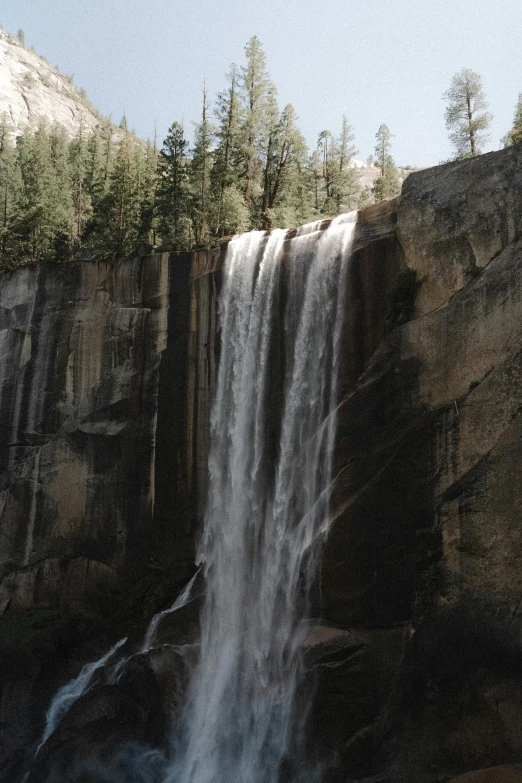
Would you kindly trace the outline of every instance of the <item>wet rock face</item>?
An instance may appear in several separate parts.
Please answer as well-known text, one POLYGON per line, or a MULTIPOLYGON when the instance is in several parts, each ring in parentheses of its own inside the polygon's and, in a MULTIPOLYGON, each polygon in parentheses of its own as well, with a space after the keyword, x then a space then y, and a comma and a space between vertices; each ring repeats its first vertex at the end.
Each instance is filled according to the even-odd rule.
POLYGON ((30 266, 3 277, 0 293, 0 497, 0 580, 0 605, 14 609, 39 605, 66 606, 98 612, 122 605, 120 569, 124 563, 129 570, 135 561, 147 561, 150 555, 150 532, 153 508, 154 435, 159 361, 165 345, 168 290, 168 257, 155 256, 143 262, 138 260, 112 265, 106 263, 30 266))
POLYGON ((415 174, 407 179, 397 204, 394 236, 374 241, 354 255, 344 351, 345 371, 337 450, 337 476, 333 497, 334 525, 326 547, 322 578, 326 617, 337 622, 384 625, 410 620, 420 577, 442 556, 449 598, 468 591, 481 600, 482 593, 505 615, 518 615, 522 585, 518 559, 522 543, 520 480, 520 382, 522 331, 522 148, 517 148, 415 174), (383 322, 382 310, 393 291, 393 274, 405 265, 417 273, 415 308, 410 321, 393 326, 383 322), (382 314, 354 321, 354 314, 371 308, 378 301, 382 314), (366 281, 365 296, 357 296, 357 273, 366 281), (369 319, 374 329, 365 329, 369 319))

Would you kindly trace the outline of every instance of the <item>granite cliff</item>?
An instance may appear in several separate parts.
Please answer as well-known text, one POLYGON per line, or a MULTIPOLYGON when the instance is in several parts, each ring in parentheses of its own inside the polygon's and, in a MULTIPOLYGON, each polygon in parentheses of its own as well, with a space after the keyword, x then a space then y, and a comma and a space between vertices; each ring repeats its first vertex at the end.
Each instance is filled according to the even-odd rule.
POLYGON ((86 133, 92 131, 99 124, 101 116, 78 89, 73 85, 71 77, 64 76, 60 71, 30 49, 26 47, 15 37, 0 29, 0 117, 3 115, 15 134, 19 135, 25 127, 36 128, 41 121, 55 122, 64 127, 69 137, 74 137, 82 126, 86 133))
MULTIPOLYGON (((324 765, 326 780, 443 781, 470 770, 522 761, 522 650, 520 643, 522 580, 519 563, 522 542, 520 468, 522 454, 520 373, 522 358, 522 150, 521 146, 410 175, 399 198, 361 212, 349 277, 342 350, 341 395, 332 505, 334 519, 315 592, 314 614, 324 621, 306 642, 305 661, 318 693, 309 723, 312 752, 324 765)), ((113 264, 89 262, 25 267, 3 276, 0 288, 0 596, 3 669, 0 675, 0 715, 3 779, 18 780, 40 734, 47 695, 124 627, 133 637, 154 611, 165 606, 193 573, 194 544, 205 501, 210 408, 219 353, 218 297, 224 248, 192 255, 160 255, 113 264), (28 633, 14 632, 23 621, 28 633)), ((115 741, 128 729, 137 742, 161 744, 167 712, 165 689, 168 651, 135 662, 121 683, 99 688, 66 720, 30 781, 52 781, 53 765, 75 755, 80 738, 98 747, 101 733, 115 741), (154 694, 145 715, 142 695, 154 694)), ((191 616, 185 616, 167 630, 166 641, 190 637, 191 616)), ((283 356, 274 356, 272 417, 278 416, 277 367, 283 356)), ((291 285, 283 276, 280 308, 291 285)))

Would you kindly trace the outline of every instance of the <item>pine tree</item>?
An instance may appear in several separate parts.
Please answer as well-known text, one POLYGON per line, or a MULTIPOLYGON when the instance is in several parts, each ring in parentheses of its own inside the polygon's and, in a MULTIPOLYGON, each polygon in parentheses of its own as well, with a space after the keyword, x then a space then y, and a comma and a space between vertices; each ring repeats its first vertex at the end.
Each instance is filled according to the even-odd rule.
POLYGON ((319 215, 322 201, 323 173, 323 162, 318 148, 311 153, 307 166, 310 200, 315 214, 319 215))
POLYGON ((97 127, 88 138, 86 144, 85 167, 85 188, 89 196, 93 210, 97 210, 99 204, 104 195, 106 179, 105 174, 103 140, 100 129, 97 127))
POLYGON ((522 93, 520 93, 517 102, 512 129, 508 132, 507 137, 508 145, 513 145, 522 143, 522 93))
POLYGON ((89 154, 88 141, 83 122, 81 121, 78 133, 69 146, 69 163, 71 176, 74 217, 74 227, 73 240, 75 244, 81 245, 86 224, 92 212, 92 206, 87 183, 88 177, 88 160, 89 154))
POLYGON ((175 121, 171 126, 160 153, 158 163, 158 190, 157 197, 159 213, 159 229, 163 243, 175 250, 187 249, 191 246, 193 237, 189 211, 189 200, 186 158, 188 143, 185 138, 183 126, 175 121))
POLYGON ((341 132, 334 148, 334 156, 335 166, 332 187, 332 195, 335 202, 337 212, 345 211, 354 209, 357 205, 361 188, 359 173, 352 164, 352 160, 357 151, 353 144, 354 138, 353 130, 346 117, 343 115, 341 132))
POLYGON ((195 241, 197 245, 207 245, 209 240, 210 198, 210 178, 212 166, 212 157, 213 129, 207 118, 208 107, 206 86, 204 84, 203 93, 202 120, 196 127, 195 140, 190 169, 190 181, 192 200, 192 219, 194 230, 195 241))
POLYGON ((446 128, 450 131, 449 137, 456 150, 456 159, 471 157, 480 154, 484 143, 488 141, 489 137, 486 133, 493 116, 487 111, 487 104, 480 77, 477 73, 468 68, 464 68, 454 76, 450 87, 444 94, 447 104, 445 115, 446 128))
POLYGON ((17 32, 17 40, 23 45, 21 46, 25 46, 25 34, 23 30, 23 29, 20 28, 17 32))
POLYGON ((374 181, 374 197, 376 201, 380 201, 392 198, 400 194, 401 187, 397 170, 391 152, 391 140, 392 134, 386 124, 381 124, 376 134, 375 160, 376 164, 381 170, 381 175, 374 181))
POLYGON ((34 133, 26 132, 17 139, 17 149, 20 165, 22 185, 16 208, 18 215, 14 229, 21 257, 34 259, 64 257, 69 254, 72 237, 72 202, 68 163, 68 144, 63 131, 53 129, 50 133, 42 123, 34 133))
POLYGON ((261 167, 259 157, 259 152, 265 126, 266 111, 268 102, 276 96, 276 90, 269 77, 266 67, 266 59, 261 44, 257 36, 253 36, 246 45, 245 50, 247 63, 241 70, 242 91, 245 109, 245 117, 243 129, 244 185, 245 201, 253 216, 256 211, 256 199, 261 188, 260 183, 261 167))
POLYGON ((318 202, 320 213, 330 215, 336 213, 336 201, 334 193, 334 182, 336 174, 336 168, 334 152, 335 141, 332 133, 328 130, 323 130, 319 135, 318 144, 317 146, 321 162, 321 186, 319 190, 318 202))
POLYGON ((0 267, 16 263, 17 259, 16 248, 13 241, 12 225, 17 216, 16 206, 21 187, 21 176, 13 138, 13 128, 7 123, 5 113, 0 120, 0 267))
POLYGON ((156 206, 156 202, 158 179, 158 153, 156 147, 156 140, 153 145, 148 142, 144 150, 141 145, 136 145, 135 165, 137 172, 137 183, 139 213, 138 245, 141 252, 147 252, 156 245, 156 238, 158 226, 158 218, 156 206))
POLYGON ((110 177, 108 190, 100 205, 100 212, 98 216, 96 230, 93 240, 94 248, 105 255, 110 255, 117 258, 123 258, 137 251, 137 242, 139 226, 139 210, 134 150, 134 146, 130 134, 126 132, 119 146, 110 177))
POLYGON ((306 173, 307 148, 303 137, 296 125, 295 109, 289 103, 283 110, 270 130, 266 153, 262 207, 263 227, 286 224, 293 225, 305 214, 307 218, 312 208, 307 198, 306 173))
POLYGON ((244 210, 246 206, 240 193, 241 179, 241 106, 239 95, 239 71, 233 63, 226 77, 229 83, 228 87, 217 96, 215 115, 218 121, 216 132, 217 145, 213 155, 214 161, 211 174, 211 183, 213 206, 214 206, 212 223, 215 236, 222 236, 227 233, 239 230, 236 226, 244 226, 244 210), (238 222, 233 217, 234 207, 238 209, 238 222), (225 191, 227 191, 227 209, 224 208, 225 191))
POLYGON ((53 241, 55 258, 64 259, 70 256, 74 235, 74 228, 75 222, 74 215, 73 192, 70 167, 69 166, 69 140, 64 127, 56 124, 51 128, 50 135, 51 157, 52 176, 50 181, 49 198, 55 213, 55 236, 53 241))

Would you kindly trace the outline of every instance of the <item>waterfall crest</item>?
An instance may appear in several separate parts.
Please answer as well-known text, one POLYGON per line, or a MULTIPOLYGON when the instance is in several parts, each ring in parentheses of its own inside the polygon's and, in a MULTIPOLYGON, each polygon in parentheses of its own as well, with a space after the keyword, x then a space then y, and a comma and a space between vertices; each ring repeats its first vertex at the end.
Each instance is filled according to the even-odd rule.
POLYGON ((341 215, 321 232, 321 221, 303 226, 289 243, 286 231, 252 232, 234 238, 228 247, 220 305, 221 327, 221 356, 211 424, 210 481, 208 504, 198 558, 207 584, 202 612, 200 657, 191 682, 186 706, 175 740, 174 761, 167 779, 175 783, 277 783, 290 749, 303 627, 316 558, 316 543, 329 526, 329 496, 336 417, 339 351, 346 273, 356 215, 341 215), (273 358, 277 353, 283 377, 273 379, 273 358), (286 294, 282 304, 281 283, 284 274, 286 294), (284 312, 278 321, 273 313, 284 312))

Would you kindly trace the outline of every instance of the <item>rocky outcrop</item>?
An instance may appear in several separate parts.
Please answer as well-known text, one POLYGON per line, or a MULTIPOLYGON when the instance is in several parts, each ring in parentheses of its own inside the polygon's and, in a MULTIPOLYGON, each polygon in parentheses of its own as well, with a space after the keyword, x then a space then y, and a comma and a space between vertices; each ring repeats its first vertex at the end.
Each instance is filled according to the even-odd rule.
POLYGON ((0 118, 3 114, 8 124, 17 136, 27 126, 34 128, 43 120, 51 124, 55 122, 62 126, 70 137, 74 137, 82 126, 85 132, 91 131, 100 123, 100 116, 73 84, 71 78, 67 78, 45 60, 8 33, 0 29, 0 118))
MULTIPOLYGON (((521 432, 522 292, 522 146, 410 175, 399 199, 362 211, 350 265, 342 351, 341 393, 332 503, 333 521, 314 595, 314 616, 321 618, 305 644, 304 663, 318 695, 310 717, 311 753, 331 783, 368 777, 385 781, 446 781, 459 773, 522 761, 522 653, 519 642, 522 587, 519 559, 522 546, 521 432)), ((131 624, 137 636, 140 621, 168 603, 193 572, 194 544, 205 504, 210 409, 219 351, 218 301, 224 249, 192 255, 162 255, 115 265, 87 263, 23 268, 5 277, 0 291, 1 427, 6 436, 0 448, 0 602, 8 617, 34 606, 93 614, 131 624)), ((278 418, 278 362, 284 362, 283 330, 271 376, 273 407, 267 421, 278 418)), ((118 713, 127 697, 111 690, 91 709, 118 713)), ((138 716, 132 726, 136 742, 148 744, 157 728, 138 716)), ((290 285, 283 272, 280 308, 290 285)))

